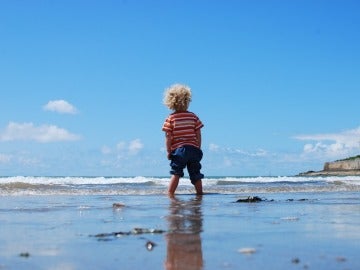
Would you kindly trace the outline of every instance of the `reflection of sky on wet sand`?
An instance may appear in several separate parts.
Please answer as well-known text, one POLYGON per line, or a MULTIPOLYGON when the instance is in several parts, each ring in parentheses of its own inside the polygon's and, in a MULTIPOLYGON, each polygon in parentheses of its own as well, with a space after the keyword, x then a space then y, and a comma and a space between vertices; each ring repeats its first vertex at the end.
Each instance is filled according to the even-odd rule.
POLYGON ((335 238, 346 240, 347 239, 352 241, 356 239, 360 240, 360 232, 359 228, 360 218, 360 205, 354 204, 337 203, 324 201, 320 201, 315 204, 304 206, 304 212, 308 214, 305 223, 305 230, 310 236, 313 231, 317 231, 316 237, 326 236, 330 234, 335 238))
POLYGON ((203 269, 203 259, 201 237, 203 217, 201 208, 202 196, 199 196, 186 201, 175 197, 170 200, 169 213, 167 217, 168 225, 168 232, 166 236, 167 252, 165 264, 165 268, 168 270, 185 269, 203 269))

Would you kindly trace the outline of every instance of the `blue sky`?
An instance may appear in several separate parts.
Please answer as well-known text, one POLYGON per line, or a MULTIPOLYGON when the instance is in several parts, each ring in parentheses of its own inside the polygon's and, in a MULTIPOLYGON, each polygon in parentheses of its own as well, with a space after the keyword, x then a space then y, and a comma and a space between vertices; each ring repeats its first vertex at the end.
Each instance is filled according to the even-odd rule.
POLYGON ((360 2, 347 0, 241 1, 200 0, 194 1, 137 0, 131 1, 94 1, 88 0, 36 1, 1 0, 0 5, 0 109, 0 175, 168 176, 169 167, 164 150, 164 135, 160 128, 169 111, 162 103, 164 89, 174 83, 185 83, 193 89, 193 100, 189 108, 198 114, 205 125, 203 129, 203 173, 208 176, 257 175, 293 175, 303 171, 322 169, 323 162, 360 154, 360 124, 358 111, 360 96, 360 2))

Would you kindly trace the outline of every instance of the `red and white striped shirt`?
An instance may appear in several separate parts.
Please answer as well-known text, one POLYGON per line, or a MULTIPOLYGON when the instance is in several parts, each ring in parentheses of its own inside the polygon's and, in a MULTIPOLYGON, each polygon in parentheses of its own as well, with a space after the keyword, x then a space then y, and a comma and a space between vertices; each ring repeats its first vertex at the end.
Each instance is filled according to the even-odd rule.
POLYGON ((192 112, 185 111, 183 112, 177 112, 170 114, 163 124, 162 130, 166 132, 171 134, 171 150, 178 148, 185 145, 189 145, 194 146, 200 148, 199 143, 196 136, 196 131, 204 126, 198 117, 192 112))

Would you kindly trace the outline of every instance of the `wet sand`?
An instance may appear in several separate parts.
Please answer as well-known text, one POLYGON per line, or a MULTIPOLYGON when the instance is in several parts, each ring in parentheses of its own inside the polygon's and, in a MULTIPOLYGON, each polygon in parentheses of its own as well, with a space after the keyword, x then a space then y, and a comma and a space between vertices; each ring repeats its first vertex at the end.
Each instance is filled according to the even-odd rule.
POLYGON ((280 193, 225 195, 221 194, 209 194, 202 196, 183 194, 171 199, 164 195, 88 196, 6 196, 0 197, 0 269, 184 269, 359 269, 360 239, 360 197, 358 192, 325 192, 321 193, 280 193), (265 200, 256 203, 236 202, 239 198, 256 195, 265 200))

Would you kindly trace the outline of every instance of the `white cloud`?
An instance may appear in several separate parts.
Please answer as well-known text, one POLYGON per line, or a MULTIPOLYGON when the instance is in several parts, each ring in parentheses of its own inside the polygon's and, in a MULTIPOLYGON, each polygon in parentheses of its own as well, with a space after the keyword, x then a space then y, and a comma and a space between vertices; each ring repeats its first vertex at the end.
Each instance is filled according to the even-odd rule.
POLYGON ((132 141, 131 141, 129 145, 129 152, 131 155, 135 155, 143 148, 143 144, 141 143, 140 139, 136 139, 132 141))
POLYGON ((211 152, 215 152, 219 153, 220 152, 228 154, 237 154, 245 156, 254 157, 263 157, 268 156, 268 152, 266 150, 262 149, 258 149, 254 151, 251 152, 236 148, 226 147, 222 147, 216 144, 212 143, 210 143, 209 147, 209 151, 211 152))
POLYGON ((22 166, 33 167, 41 165, 40 159, 39 161, 36 157, 31 157, 19 156, 17 159, 18 163, 22 165, 22 166))
POLYGON ((111 154, 112 151, 110 147, 106 146, 103 146, 101 149, 102 154, 107 155, 107 154, 111 154))
POLYGON ((314 141, 314 143, 308 143, 304 145, 303 152, 305 155, 309 154, 314 155, 334 158, 335 157, 340 157, 354 154, 360 150, 360 126, 359 128, 344 131, 339 133, 322 134, 304 135, 299 135, 294 137, 295 139, 305 141, 314 141))
POLYGON ((105 155, 116 153, 118 158, 122 158, 128 155, 136 155, 142 150, 144 146, 140 139, 135 139, 129 142, 121 141, 116 144, 115 149, 113 149, 107 146, 103 146, 100 151, 105 155))
POLYGON ((0 153, 0 164, 3 163, 8 163, 10 162, 12 157, 11 155, 3 154, 0 153))
POLYGON ((105 146, 102 147, 101 150, 103 157, 100 163, 105 168, 110 169, 110 168, 123 171, 129 170, 134 174, 134 169, 141 165, 143 161, 144 156, 139 154, 144 147, 144 146, 140 139, 134 139, 130 141, 120 141, 115 145, 111 147, 105 146))
POLYGON ((210 151, 216 152, 220 150, 220 146, 213 143, 210 143, 209 148, 210 151))
POLYGON ((32 123, 20 123, 10 122, 4 130, 0 134, 0 141, 35 141, 43 143, 53 142, 60 141, 72 141, 81 139, 79 135, 73 134, 66 130, 58 127, 54 125, 44 125, 36 126, 32 123))
POLYGON ((268 155, 268 151, 267 151, 263 149, 257 149, 256 152, 252 153, 250 153, 251 156, 258 157, 264 157, 268 155))
POLYGON ((120 141, 122 142, 120 142, 116 145, 116 149, 119 151, 122 151, 126 149, 126 142, 120 141))
POLYGON ((54 101, 49 101, 46 105, 42 106, 45 111, 50 111, 57 112, 63 114, 75 114, 79 111, 73 105, 68 102, 64 100, 52 100, 54 101))

